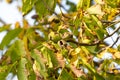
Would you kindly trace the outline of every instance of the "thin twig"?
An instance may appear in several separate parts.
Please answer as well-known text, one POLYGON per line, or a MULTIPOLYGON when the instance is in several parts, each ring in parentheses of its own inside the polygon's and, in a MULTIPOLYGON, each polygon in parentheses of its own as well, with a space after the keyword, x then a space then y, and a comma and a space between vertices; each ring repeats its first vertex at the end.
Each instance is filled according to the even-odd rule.
POLYGON ((111 23, 112 24, 116 22, 113 21, 101 20, 102 23, 107 23, 107 24, 111 23))
POLYGON ((116 28, 112 33, 107 35, 104 39, 105 39, 112 36, 114 34, 120 29, 120 26, 116 28))
MULTIPOLYGON (((109 38, 111 38, 114 43, 114 40, 112 36, 109 38)), ((109 33, 110 33, 109 27, 108 29, 109 33)), ((117 45, 116 44, 116 46, 117 46, 117 45)))
POLYGON ((58 3, 59 6, 63 8, 67 13, 68 11, 62 4, 58 3))
POLYGON ((111 45, 108 47, 113 47, 118 41, 120 37, 120 35, 119 35, 112 45, 111 45))
POLYGON ((110 27, 120 22, 120 20, 115 20, 117 21, 113 21, 111 22, 112 24, 107 27, 110 27))
POLYGON ((102 51, 112 47, 117 43, 120 37, 120 35, 119 35, 113 44, 107 47, 103 48, 98 51, 98 54, 102 52, 102 51))
POLYGON ((4 25, 6 25, 6 22, 4 21, 0 18, 0 22, 4 25))
POLYGON ((60 5, 59 8, 63 17, 70 19, 71 19, 71 18, 65 15, 62 11, 60 5))

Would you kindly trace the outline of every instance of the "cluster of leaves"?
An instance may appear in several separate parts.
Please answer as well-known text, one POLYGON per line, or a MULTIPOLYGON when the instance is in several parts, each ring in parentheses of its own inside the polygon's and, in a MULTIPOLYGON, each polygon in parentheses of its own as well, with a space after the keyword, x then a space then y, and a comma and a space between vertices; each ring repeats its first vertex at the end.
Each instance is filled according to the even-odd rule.
POLYGON ((79 0, 77 5, 67 0, 66 4, 70 6, 69 11, 63 6, 61 0, 22 0, 23 6, 22 4, 22 9, 23 17, 27 15, 31 10, 35 10, 37 15, 33 15, 32 18, 35 19, 35 23, 32 27, 28 24, 27 20, 23 19, 23 27, 17 21, 14 29, 10 29, 10 25, 5 24, 4 26, 0 27, 0 32, 7 31, 7 33, 3 39, 0 45, 0 49, 2 50, 6 49, 6 51, 3 55, 0 61, 0 80, 5 80, 6 76, 10 73, 12 73, 18 77, 18 80, 112 80, 116 80, 120 79, 119 73, 119 68, 116 67, 114 63, 120 64, 120 47, 114 48, 113 47, 118 41, 120 37, 119 32, 120 27, 115 27, 120 21, 116 19, 119 17, 119 9, 120 0, 79 0), (113 36, 115 34, 119 35, 113 43, 109 44, 104 41, 108 38, 113 36), (54 11, 56 6, 59 6, 60 10, 62 7, 67 13, 62 12, 58 14, 54 11), (102 58, 107 52, 113 56, 110 58, 102 58), (111 33, 109 33, 108 29, 112 29, 114 31, 111 33), (100 60, 93 60, 97 58, 100 60))

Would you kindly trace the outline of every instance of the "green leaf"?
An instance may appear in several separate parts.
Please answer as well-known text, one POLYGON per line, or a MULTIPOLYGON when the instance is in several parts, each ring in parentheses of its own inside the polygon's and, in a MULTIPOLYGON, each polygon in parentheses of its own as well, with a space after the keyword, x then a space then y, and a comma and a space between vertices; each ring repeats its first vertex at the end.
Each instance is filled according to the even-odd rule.
POLYGON ((16 29, 9 31, 5 36, 2 41, 0 45, 0 49, 3 49, 6 45, 7 47, 9 43, 16 37, 17 37, 22 30, 21 28, 16 28, 16 29))
POLYGON ((35 7, 36 11, 38 14, 40 18, 47 15, 47 14, 52 13, 53 13, 54 10, 56 5, 56 0, 38 0, 36 3, 35 7))
MULTIPOLYGON (((36 3, 35 7, 36 11, 40 18, 43 16, 45 16, 48 12, 48 11, 43 2, 43 1, 42 1, 38 0, 36 3)), ((44 1, 45 3, 46 0, 44 1)))
POLYGON ((91 15, 92 19, 96 22, 99 27, 103 29, 103 26, 101 22, 95 15, 91 15))
POLYGON ((60 75, 58 80, 74 80, 72 76, 72 75, 69 74, 68 71, 67 71, 64 69, 63 69, 60 75))
POLYGON ((115 8, 119 6, 120 2, 120 0, 106 0, 106 3, 111 7, 115 8))
POLYGON ((1 27, 0 28, 0 32, 4 31, 5 30, 9 30, 11 25, 12 24, 7 24, 9 25, 5 25, 1 27))
POLYGON ((35 3, 37 0, 22 0, 23 4, 22 9, 23 15, 27 14, 33 7, 35 3))
POLYGON ((66 4, 70 6, 69 10, 68 11, 68 12, 72 12, 76 11, 76 4, 75 4, 72 2, 67 0, 66 4))
POLYGON ((89 64, 87 62, 83 62, 84 64, 91 73, 95 76, 95 80, 105 80, 102 76, 98 74, 94 68, 89 64))
POLYGON ((25 58, 21 58, 21 59, 18 63, 17 70, 17 74, 18 80, 27 80, 28 73, 27 72, 26 68, 27 60, 25 58))
POLYGON ((57 67, 58 65, 58 61, 57 60, 54 52, 46 47, 43 47, 41 50, 41 51, 48 61, 49 68, 50 67, 57 67))
POLYGON ((90 52, 94 55, 96 55, 97 50, 98 51, 97 47, 98 48, 96 45, 94 46, 86 46, 86 47, 89 51, 90 52))
POLYGON ((51 31, 48 36, 49 36, 49 37, 52 41, 56 43, 60 40, 61 40, 61 38, 60 34, 56 33, 52 31, 51 31))
POLYGON ((85 9, 89 8, 91 2, 90 1, 92 0, 79 0, 78 4, 77 5, 77 9, 81 9, 79 8, 85 9))
POLYGON ((105 80, 102 76, 97 73, 95 73, 95 80, 105 80))
POLYGON ((26 54, 25 47, 24 49, 24 44, 22 40, 19 40, 15 41, 15 42, 9 49, 7 53, 10 53, 10 55, 12 62, 14 62, 20 59, 20 58, 25 56, 26 54))
POLYGON ((36 80, 36 75, 33 69, 33 65, 29 60, 28 63, 27 62, 26 67, 29 73, 28 78, 28 80, 36 80))
POLYGON ((83 61, 84 64, 91 73, 92 71, 92 75, 93 74, 96 72, 94 68, 89 64, 87 62, 83 61))
POLYGON ((41 59, 44 58, 39 55, 41 54, 39 54, 34 51, 32 51, 31 54, 31 56, 36 62, 37 67, 40 73, 40 75, 42 75, 46 80, 46 77, 49 75, 45 72, 47 71, 45 65, 44 66, 44 61, 41 59))
POLYGON ((6 76, 8 75, 8 71, 9 67, 6 65, 4 66, 0 66, 0 80, 5 80, 6 76))
POLYGON ((48 6, 51 10, 50 12, 53 12, 55 8, 56 4, 56 0, 47 0, 46 2, 48 6))
POLYGON ((17 62, 14 63, 9 65, 0 66, 0 80, 5 80, 8 74, 9 74, 13 67, 17 65, 17 62))
POLYGON ((118 51, 120 51, 120 43, 117 47, 118 51))
POLYGON ((99 29, 98 29, 96 30, 95 30, 98 38, 100 39, 98 40, 102 40, 104 38, 104 34, 103 30, 99 29))
POLYGON ((60 50, 62 51, 61 52, 64 57, 68 57, 68 50, 64 48, 60 50))

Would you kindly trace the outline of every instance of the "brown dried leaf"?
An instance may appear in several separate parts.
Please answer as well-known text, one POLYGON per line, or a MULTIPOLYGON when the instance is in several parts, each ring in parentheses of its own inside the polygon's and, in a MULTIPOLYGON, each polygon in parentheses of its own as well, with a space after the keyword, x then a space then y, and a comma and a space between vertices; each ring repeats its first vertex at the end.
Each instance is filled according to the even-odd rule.
POLYGON ((57 55, 56 56, 60 67, 64 67, 65 65, 65 60, 62 55, 62 54, 57 53, 57 55))
POLYGON ((85 76, 84 72, 82 71, 84 70, 78 69, 73 65, 69 66, 71 67, 71 69, 76 76, 78 77, 85 76))
POLYGON ((46 63, 47 61, 48 60, 44 58, 44 57, 39 50, 35 49, 34 48, 34 52, 38 54, 40 57, 43 63, 46 63))

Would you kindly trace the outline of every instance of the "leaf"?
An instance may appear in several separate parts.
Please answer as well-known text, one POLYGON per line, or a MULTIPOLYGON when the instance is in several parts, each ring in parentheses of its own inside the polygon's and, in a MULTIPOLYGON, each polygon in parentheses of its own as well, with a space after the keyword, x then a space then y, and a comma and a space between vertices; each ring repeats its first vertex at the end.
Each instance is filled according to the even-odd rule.
POLYGON ((5 80, 5 79, 8 74, 9 67, 6 65, 4 66, 0 66, 0 80, 5 80))
POLYGON ((91 73, 95 76, 95 80, 105 80, 102 76, 98 74, 94 68, 89 64, 87 62, 83 62, 84 64, 90 72, 93 72, 91 73))
POLYGON ((33 62, 32 64, 29 60, 26 65, 26 67, 29 73, 28 78, 28 80, 36 80, 36 75, 33 69, 33 62))
POLYGON ((118 51, 120 51, 120 43, 117 47, 118 51))
POLYGON ((47 6, 52 10, 49 12, 53 12, 55 8, 56 4, 56 0, 48 0, 45 2, 49 5, 47 6))
POLYGON ((14 63, 9 65, 0 66, 0 80, 5 80, 7 76, 13 68, 13 67, 17 65, 17 62, 14 63))
POLYGON ((108 20, 111 21, 115 19, 117 17, 115 17, 118 13, 119 15, 119 10, 115 8, 108 8, 108 10, 106 10, 108 14, 108 20))
POLYGON ((54 10, 56 5, 56 0, 37 0, 35 7, 36 11, 38 14, 40 18, 47 15, 47 14, 52 13, 53 13, 54 10))
POLYGON ((40 52, 39 54, 35 52, 37 51, 35 50, 31 52, 31 56, 35 61, 35 66, 39 72, 41 76, 42 75, 46 80, 46 77, 49 75, 45 72, 47 71, 44 64, 43 57, 40 56, 40 52))
POLYGON ((73 2, 69 1, 68 1, 65 3, 71 7, 69 8, 68 12, 72 12, 76 11, 76 6, 73 2))
POLYGON ((27 14, 33 7, 35 3, 37 0, 22 0, 23 3, 22 10, 23 15, 27 14))
POLYGON ((17 70, 17 74, 18 80, 27 80, 28 73, 27 72, 26 68, 27 60, 25 58, 21 58, 21 59, 18 63, 17 70))
POLYGON ((103 0, 95 0, 96 3, 101 4, 105 4, 105 1, 103 0))
POLYGON ((74 21, 75 26, 79 26, 81 24, 81 20, 78 16, 74 21))
POLYGON ((103 29, 103 26, 100 20, 97 19, 99 18, 95 17, 97 16, 91 15, 93 20, 96 22, 99 27, 103 29))
POLYGON ((2 41, 0 45, 0 49, 3 49, 6 45, 7 47, 9 43, 16 37, 17 37, 22 30, 21 28, 16 28, 16 29, 9 31, 5 36, 2 41))
POLYGON ((97 73, 95 73, 95 80, 105 80, 103 76, 102 76, 97 73))
POLYGON ((97 29, 98 30, 95 30, 98 38, 100 39, 98 40, 102 40, 104 37, 104 33, 101 29, 97 29))
POLYGON ((0 32, 4 31, 5 30, 9 30, 11 25, 12 24, 10 24, 0 27, 0 32))
POLYGON ((72 76, 72 75, 69 74, 67 70, 66 72, 66 69, 63 69, 58 79, 59 80, 74 80, 72 76))
POLYGON ((10 55, 12 62, 14 62, 20 59, 20 58, 25 56, 26 54, 26 53, 23 41, 22 40, 19 40, 15 41, 15 42, 9 49, 7 53, 10 53, 10 55))
POLYGON ((101 7, 102 6, 97 4, 95 5, 94 5, 87 9, 87 12, 90 14, 96 14, 102 16, 105 14, 102 10, 101 7))
POLYGON ((90 4, 90 0, 79 0, 78 4, 77 5, 77 9, 78 9, 82 8, 85 9, 89 8, 90 4))
POLYGON ((115 8, 119 6, 120 2, 120 0, 106 0, 106 4, 110 6, 111 7, 115 8))
POLYGON ((120 59, 120 52, 115 52, 114 56, 119 59, 120 59))
POLYGON ((89 64, 87 62, 83 61, 84 64, 91 73, 92 71, 92 74, 95 74, 96 72, 94 68, 89 64))
POLYGON ((76 67, 72 65, 70 66, 73 73, 78 77, 84 76, 84 72, 82 70, 78 69, 76 68, 78 67, 76 67))
POLYGON ((58 65, 58 61, 57 60, 54 52, 46 47, 43 47, 41 50, 42 54, 45 56, 48 61, 49 68, 50 67, 57 67, 58 65))
POLYGON ((96 55, 97 50, 98 51, 97 47, 98 48, 96 45, 94 46, 86 46, 86 47, 89 51, 90 52, 94 55, 96 55))
POLYGON ((60 34, 56 33, 52 31, 51 31, 48 36, 50 39, 51 40, 54 42, 56 42, 57 43, 60 39, 61 41, 61 37, 60 34))

